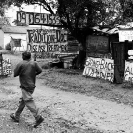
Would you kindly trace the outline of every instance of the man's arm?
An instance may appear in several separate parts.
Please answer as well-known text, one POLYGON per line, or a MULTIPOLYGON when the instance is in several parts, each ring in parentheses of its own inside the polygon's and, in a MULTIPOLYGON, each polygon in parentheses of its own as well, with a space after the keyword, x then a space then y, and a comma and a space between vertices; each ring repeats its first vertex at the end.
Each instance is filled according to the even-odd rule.
POLYGON ((36 75, 39 75, 42 71, 41 67, 35 62, 36 66, 36 75))
POLYGON ((21 69, 21 65, 19 64, 18 63, 14 70, 14 77, 15 77, 19 76, 21 69))

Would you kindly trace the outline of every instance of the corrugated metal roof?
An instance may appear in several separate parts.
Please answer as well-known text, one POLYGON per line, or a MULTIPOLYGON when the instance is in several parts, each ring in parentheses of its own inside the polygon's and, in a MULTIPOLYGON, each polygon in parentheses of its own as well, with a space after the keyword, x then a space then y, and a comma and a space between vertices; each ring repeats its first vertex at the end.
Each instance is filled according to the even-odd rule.
POLYGON ((14 26, 3 26, 2 29, 4 33, 18 33, 25 34, 27 30, 26 27, 14 26))
POLYGON ((119 29, 132 29, 133 27, 133 23, 127 23, 127 25, 118 25, 114 28, 110 29, 111 28, 101 28, 98 26, 92 27, 93 30, 104 33, 109 34, 114 34, 119 33, 119 29))
MULTIPOLYGON (((19 26, 2 26, 2 29, 4 33, 14 33, 18 34, 16 33, 22 34, 26 34, 27 33, 27 29, 40 29, 40 27, 33 27, 19 26)), ((43 29, 44 29, 44 28, 43 27, 43 29)))
POLYGON ((118 27, 110 29, 111 28, 105 28, 101 29, 97 26, 98 27, 92 27, 92 29, 97 31, 102 32, 108 34, 113 34, 118 33, 119 29, 118 27))

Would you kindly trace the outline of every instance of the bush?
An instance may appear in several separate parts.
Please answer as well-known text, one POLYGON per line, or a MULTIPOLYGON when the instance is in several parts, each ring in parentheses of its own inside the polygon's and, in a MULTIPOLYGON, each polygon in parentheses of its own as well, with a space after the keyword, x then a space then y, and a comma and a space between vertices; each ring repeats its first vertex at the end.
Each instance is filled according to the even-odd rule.
POLYGON ((10 43, 8 43, 5 48, 7 50, 11 50, 11 46, 10 43))
POLYGON ((45 64, 41 66, 43 70, 44 69, 49 69, 50 68, 49 64, 45 64))

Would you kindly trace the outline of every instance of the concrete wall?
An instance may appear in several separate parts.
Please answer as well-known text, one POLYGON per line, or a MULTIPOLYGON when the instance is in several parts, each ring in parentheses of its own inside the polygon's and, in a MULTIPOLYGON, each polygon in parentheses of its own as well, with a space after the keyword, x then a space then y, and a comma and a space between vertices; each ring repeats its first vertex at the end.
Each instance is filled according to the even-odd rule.
POLYGON ((27 34, 17 34, 9 33, 5 33, 4 36, 4 49, 9 42, 10 42, 11 38, 11 37, 15 39, 21 39, 21 45, 22 47, 16 49, 15 47, 14 50, 19 51, 25 51, 27 48, 26 35, 27 34))

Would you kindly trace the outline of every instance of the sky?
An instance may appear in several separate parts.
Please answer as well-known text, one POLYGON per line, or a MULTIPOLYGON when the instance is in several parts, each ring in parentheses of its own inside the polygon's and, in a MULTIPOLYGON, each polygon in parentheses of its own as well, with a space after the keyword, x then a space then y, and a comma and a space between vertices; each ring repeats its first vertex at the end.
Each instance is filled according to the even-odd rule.
MULTIPOLYGON (((40 13, 46 13, 46 11, 41 7, 40 9, 40 6, 36 5, 26 5, 24 4, 22 5, 23 11, 28 12, 40 12, 38 13, 42 12, 40 13)), ((6 18, 7 16, 10 20, 11 25, 15 25, 12 23, 16 18, 17 14, 16 11, 19 11, 19 8, 17 7, 12 6, 7 10, 5 16, 6 14, 6 18)))

